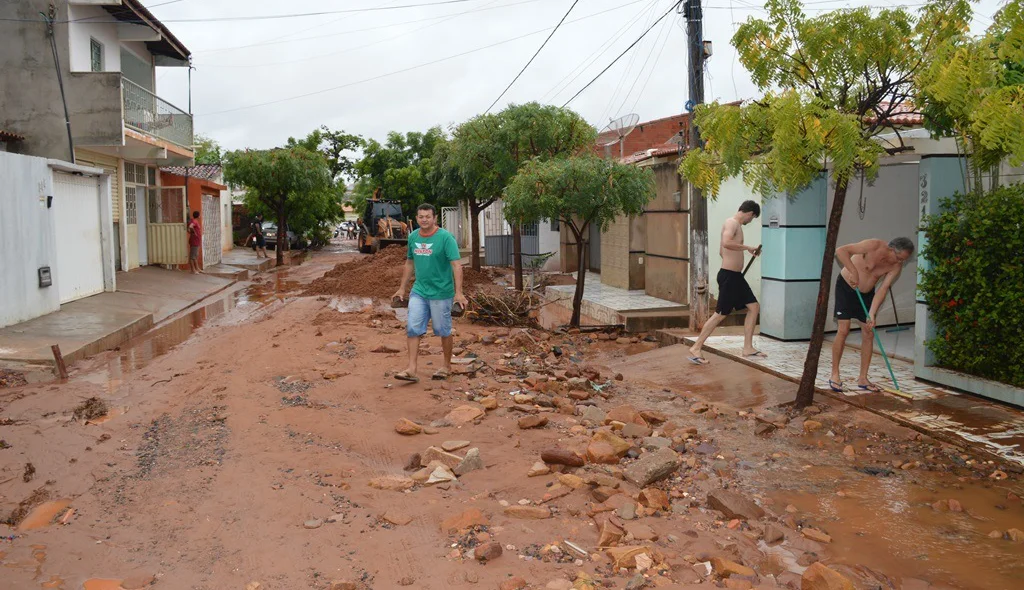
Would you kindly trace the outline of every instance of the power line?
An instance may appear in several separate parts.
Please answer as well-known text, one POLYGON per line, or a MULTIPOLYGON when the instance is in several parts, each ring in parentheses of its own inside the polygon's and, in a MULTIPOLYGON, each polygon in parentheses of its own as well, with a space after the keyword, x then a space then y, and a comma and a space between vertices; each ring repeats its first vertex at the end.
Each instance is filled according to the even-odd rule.
MULTIPOLYGON (((274 15, 234 16, 228 17, 181 18, 171 19, 159 19, 165 23, 176 22, 189 23, 234 22, 272 20, 343 14, 374 12, 445 5, 479 1, 480 0, 436 0, 436 1, 417 4, 408 4, 393 6, 373 7, 353 9, 340 9, 336 10, 301 13, 290 13, 274 15)), ((92 20, 92 17, 59 21, 53 23, 66 24, 72 22, 87 21, 91 23, 98 23, 117 24, 124 23, 149 24, 145 21, 140 19, 118 19, 106 21, 92 20)), ((22 19, 4 18, 0 21, 31 22, 38 22, 34 19, 22 19)))
MULTIPOLYGON (((549 27, 528 33, 438 59, 405 68, 337 86, 332 87, 284 98, 250 105, 206 113, 199 113, 194 116, 210 116, 271 105, 334 91, 354 86, 426 67, 513 42, 549 31, 549 27)), ((564 24, 574 24, 604 14, 619 10, 625 7, 644 0, 637 0, 633 3, 620 5, 568 21, 564 24)))
POLYGON ((660 17, 649 27, 632 43, 609 64, 590 81, 567 101, 561 107, 567 106, 595 82, 615 64, 620 59, 634 47, 659 23, 672 12, 681 4, 682 0, 678 0, 673 6, 660 17))
MULTIPOLYGON (((468 11, 440 17, 442 20, 432 19, 438 21, 389 37, 381 38, 371 42, 323 54, 314 55, 296 59, 278 62, 266 62, 254 64, 209 64, 201 63, 197 65, 209 68, 262 68, 306 62, 344 54, 389 42, 402 37, 416 33, 425 29, 443 24, 473 11, 468 11)), ((513 5, 505 5, 491 8, 499 8, 513 5)), ((491 5, 498 0, 490 0, 491 5)))
POLYGON ((672 28, 670 24, 667 28, 668 33, 665 37, 657 56, 634 102, 630 110, 632 112, 636 112, 636 108, 657 68, 666 46, 667 46, 672 33, 672 28))
MULTIPOLYGON (((610 118, 614 114, 612 110, 620 91, 623 87, 636 60, 639 50, 631 53, 629 60, 614 90, 611 94, 607 105, 602 113, 601 119, 610 118)), ((644 23, 644 26, 649 26, 653 21, 656 15, 656 9, 657 4, 653 4, 647 18, 644 23)))
POLYGON ((529 60, 509 84, 485 111, 485 114, 489 112, 514 84, 528 68, 565 21, 577 4, 579 0, 574 0, 572 4, 548 36, 529 60))
MULTIPOLYGON (((650 0, 648 7, 643 8, 610 37, 568 73, 542 96, 541 102, 545 102, 550 94, 552 101, 574 82, 595 62, 609 50, 628 30, 634 23, 638 21, 647 9, 655 4, 658 0, 650 0)), ((630 4, 635 4, 647 1, 648 0, 636 0, 630 4)))

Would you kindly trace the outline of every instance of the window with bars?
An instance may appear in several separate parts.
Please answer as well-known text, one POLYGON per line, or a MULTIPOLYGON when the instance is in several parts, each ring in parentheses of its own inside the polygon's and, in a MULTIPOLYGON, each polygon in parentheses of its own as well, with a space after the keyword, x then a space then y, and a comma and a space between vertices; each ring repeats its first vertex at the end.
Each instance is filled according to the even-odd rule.
POLYGON ((100 72, 104 71, 103 56, 103 46, 100 42, 93 38, 90 38, 90 51, 91 71, 96 72, 100 72))
POLYGON ((125 186, 125 219, 127 224, 132 225, 137 224, 137 198, 136 193, 137 187, 133 186, 125 186))

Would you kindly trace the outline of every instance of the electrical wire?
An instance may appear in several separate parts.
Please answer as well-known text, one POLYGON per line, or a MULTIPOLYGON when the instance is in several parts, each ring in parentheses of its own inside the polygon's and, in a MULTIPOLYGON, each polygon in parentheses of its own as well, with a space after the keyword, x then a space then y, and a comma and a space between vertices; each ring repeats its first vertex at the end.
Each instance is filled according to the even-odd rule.
MULTIPOLYGON (((447 16, 436 22, 389 37, 378 39, 371 42, 324 54, 320 54, 287 61, 275 62, 266 62, 254 64, 209 64, 201 63, 196 65, 208 68, 262 68, 306 62, 340 55, 386 43, 453 20, 468 13, 468 11, 447 16)), ((499 0, 490 0, 490 5, 499 0)))
POLYGON ((667 28, 668 33, 665 37, 656 59, 647 77, 630 110, 632 112, 636 112, 636 108, 648 85, 658 65, 670 38, 671 38, 672 29, 671 25, 667 28))
POLYGON ((485 111, 484 114, 487 114, 508 91, 528 68, 558 30, 578 3, 580 0, 573 0, 573 2, 552 31, 547 37, 525 65, 495 100, 491 104, 485 111))
POLYGON ((615 64, 620 59, 641 41, 651 30, 674 10, 683 0, 679 0, 667 11, 660 17, 649 27, 628 47, 621 53, 617 57, 567 101, 562 106, 563 108, 569 104, 574 100, 595 82, 615 64))
MULTIPOLYGON (((606 118, 611 119, 614 113, 612 110, 619 94, 623 87, 636 60, 638 50, 630 53, 630 58, 614 90, 611 94, 608 102, 601 116, 600 121, 606 118)), ((649 13, 644 23, 644 27, 650 26, 655 17, 656 13, 655 9, 657 4, 651 6, 649 13)))
MULTIPOLYGON (((339 9, 335 10, 301 13, 289 13, 273 15, 261 15, 221 17, 185 18, 159 19, 165 23, 174 22, 193 23, 236 22, 273 20, 344 14, 374 12, 427 7, 480 1, 478 0, 434 0, 436 1, 417 4, 407 4, 395 6, 372 7, 352 9, 339 9)), ((91 20, 94 17, 85 17, 80 19, 73 19, 54 21, 55 24, 65 24, 73 22, 87 21, 93 23, 122 24, 120 23, 149 24, 141 19, 116 19, 108 21, 91 20)), ((0 21, 31 22, 38 22, 31 19, 2 18, 0 21)))
MULTIPOLYGON (((635 79, 623 99, 618 108, 618 112, 621 113, 623 108, 629 99, 635 89, 637 84, 642 77, 644 72, 660 41, 666 29, 671 31, 670 21, 666 21, 661 27, 651 46, 651 49, 640 68, 635 79)), ((655 70, 656 62, 652 67, 651 72, 655 70)), ((666 43, 662 43, 661 48, 663 50, 666 43)), ((639 101, 639 94, 634 105, 639 101)), ((661 54, 659 51, 659 59, 661 54)), ((649 82, 650 76, 647 79, 649 82)), ((666 40, 667 43, 667 35, 666 40)))
MULTIPOLYGON (((336 86, 293 96, 260 103, 205 113, 199 113, 194 116, 211 116, 281 103, 334 91, 389 77, 447 61, 520 40, 549 31, 552 27, 547 27, 504 40, 405 68, 336 86)), ((566 21, 566 25, 573 24, 605 14, 619 10, 632 4, 623 4, 571 20, 566 21)), ((636 0, 636 3, 644 0, 636 0)))
MULTIPOLYGON (((642 8, 614 34, 568 73, 542 96, 541 102, 546 102, 550 94, 552 100, 560 94, 573 83, 592 65, 612 47, 628 30, 634 23, 638 21, 647 9, 655 4, 658 0, 650 0, 648 7, 642 8)), ((630 4, 635 4, 647 1, 648 0, 636 0, 630 4)))

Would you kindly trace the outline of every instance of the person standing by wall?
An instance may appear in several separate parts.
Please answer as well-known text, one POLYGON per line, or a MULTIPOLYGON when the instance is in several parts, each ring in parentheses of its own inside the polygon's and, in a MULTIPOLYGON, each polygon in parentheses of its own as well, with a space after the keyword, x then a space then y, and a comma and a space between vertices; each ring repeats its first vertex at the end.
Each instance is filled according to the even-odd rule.
POLYGON ((189 246, 189 266, 192 274, 198 274, 202 272, 199 261, 199 254, 202 243, 202 229, 199 221, 200 211, 193 211, 191 219, 187 227, 189 246))
POLYGON ((396 379, 418 383, 417 366, 420 338, 426 334, 428 321, 432 323, 434 335, 441 337, 444 357, 444 366, 432 375, 434 379, 446 379, 451 373, 451 361, 453 345, 451 312, 454 301, 464 308, 469 304, 462 291, 463 277, 460 253, 455 238, 448 232, 438 226, 435 208, 429 204, 423 204, 418 207, 416 218, 420 228, 408 236, 407 257, 400 287, 393 298, 404 302, 409 279, 415 269, 415 279, 408 302, 407 337, 409 361, 407 368, 395 375, 396 379))

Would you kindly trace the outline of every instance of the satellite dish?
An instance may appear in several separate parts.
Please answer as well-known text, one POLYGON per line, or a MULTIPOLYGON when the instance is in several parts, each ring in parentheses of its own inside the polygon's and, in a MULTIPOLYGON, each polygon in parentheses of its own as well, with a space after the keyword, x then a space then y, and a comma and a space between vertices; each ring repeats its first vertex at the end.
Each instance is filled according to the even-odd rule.
POLYGON ((605 149, 606 157, 610 157, 610 147, 618 142, 620 149, 620 158, 624 157, 624 138, 634 130, 639 120, 639 114, 632 113, 616 119, 612 119, 609 124, 600 131, 597 137, 596 143, 605 149))

